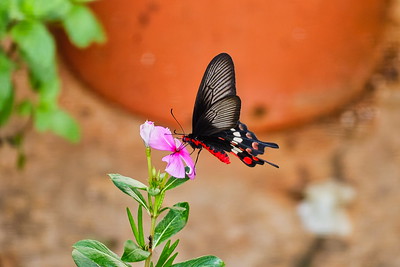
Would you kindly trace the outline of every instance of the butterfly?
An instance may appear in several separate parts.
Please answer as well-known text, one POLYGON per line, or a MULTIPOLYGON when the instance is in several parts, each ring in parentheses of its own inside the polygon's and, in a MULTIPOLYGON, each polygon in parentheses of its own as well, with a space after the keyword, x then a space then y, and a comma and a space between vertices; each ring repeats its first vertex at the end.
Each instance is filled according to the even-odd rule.
POLYGON ((258 140, 254 133, 249 130, 245 124, 239 121, 241 106, 241 98, 236 93, 234 65, 231 57, 225 53, 221 53, 212 59, 207 68, 203 77, 196 97, 192 119, 192 133, 182 137, 182 141, 189 144, 194 149, 205 149, 215 156, 221 161, 228 164, 230 163, 228 153, 235 155, 245 164, 250 167, 267 163, 275 167, 279 167, 275 164, 260 158, 257 155, 263 154, 265 147, 274 148, 279 148, 278 144, 258 140))

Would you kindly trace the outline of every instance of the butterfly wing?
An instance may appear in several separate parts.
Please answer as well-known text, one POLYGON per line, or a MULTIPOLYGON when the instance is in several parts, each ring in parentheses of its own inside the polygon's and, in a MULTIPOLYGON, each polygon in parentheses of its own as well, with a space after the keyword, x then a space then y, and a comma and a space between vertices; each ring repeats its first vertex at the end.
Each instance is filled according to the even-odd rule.
POLYGON ((204 111, 198 119, 195 126, 199 128, 194 130, 193 131, 193 135, 200 138, 203 136, 209 136, 231 128, 237 125, 240 116, 241 102, 240 98, 235 95, 231 96, 228 96, 214 103, 211 107, 204 111))
POLYGON ((231 153, 232 153, 238 157, 244 164, 250 167, 253 167, 257 165, 264 165, 264 163, 267 163, 274 167, 279 168, 279 166, 273 163, 257 157, 251 154, 246 150, 245 150, 241 147, 236 145, 232 145, 231 153))
POLYGON ((226 152, 230 152, 236 156, 245 164, 250 167, 267 163, 278 168, 278 165, 256 157, 264 152, 265 147, 278 148, 278 144, 258 140, 254 133, 248 130, 245 124, 239 122, 241 104, 241 100, 236 94, 234 66, 232 59, 228 54, 223 53, 218 55, 211 61, 206 70, 199 88, 196 99, 193 113, 192 124, 192 134, 183 137, 195 148, 204 148, 225 163, 230 163, 229 158, 226 152))
POLYGON ((230 132, 226 131, 227 134, 225 138, 233 143, 235 143, 243 149, 248 151, 252 155, 256 156, 260 154, 264 154, 265 147, 275 148, 276 149, 280 147, 276 143, 260 141, 253 132, 250 131, 245 124, 239 121, 237 128, 230 128, 230 132))
POLYGON ((279 167, 275 164, 260 158, 256 157, 257 155, 264 154, 265 147, 274 148, 276 149, 280 147, 276 143, 268 142, 264 142, 259 140, 254 133, 248 130, 247 126, 239 121, 237 127, 229 130, 224 131, 224 135, 223 139, 230 142, 230 152, 237 156, 243 163, 250 167, 253 167, 257 165, 263 165, 265 162, 275 167, 279 167))
POLYGON ((240 115, 240 98, 236 94, 234 65, 230 56, 226 53, 222 53, 213 58, 206 70, 199 88, 196 99, 193 113, 192 124, 192 133, 194 136, 205 135, 210 135, 236 126, 240 115))

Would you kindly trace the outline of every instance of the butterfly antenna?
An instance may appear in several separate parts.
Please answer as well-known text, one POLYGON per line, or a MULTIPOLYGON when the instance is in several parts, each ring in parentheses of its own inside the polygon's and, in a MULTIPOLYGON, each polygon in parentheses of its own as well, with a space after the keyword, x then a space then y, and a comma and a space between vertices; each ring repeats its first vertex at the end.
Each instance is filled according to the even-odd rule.
MULTIPOLYGON (((184 136, 185 134, 185 132, 182 126, 176 118, 173 113, 173 109, 171 108, 170 112, 172 116, 179 126, 181 129, 184 136)), ((176 132, 174 129, 174 134, 176 134, 176 132)))

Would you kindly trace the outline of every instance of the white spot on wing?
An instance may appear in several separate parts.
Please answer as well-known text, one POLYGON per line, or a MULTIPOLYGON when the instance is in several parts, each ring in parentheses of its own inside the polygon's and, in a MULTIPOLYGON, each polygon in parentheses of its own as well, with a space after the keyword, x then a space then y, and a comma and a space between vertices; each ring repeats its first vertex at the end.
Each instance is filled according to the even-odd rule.
POLYGON ((234 141, 238 143, 240 143, 244 140, 242 138, 238 137, 234 137, 233 140, 234 141))
POLYGON ((240 133, 236 131, 237 132, 233 132, 233 135, 237 137, 240 137, 242 135, 240 133))
POLYGON ((239 148, 235 147, 232 147, 231 150, 233 153, 237 154, 241 152, 242 152, 239 148))

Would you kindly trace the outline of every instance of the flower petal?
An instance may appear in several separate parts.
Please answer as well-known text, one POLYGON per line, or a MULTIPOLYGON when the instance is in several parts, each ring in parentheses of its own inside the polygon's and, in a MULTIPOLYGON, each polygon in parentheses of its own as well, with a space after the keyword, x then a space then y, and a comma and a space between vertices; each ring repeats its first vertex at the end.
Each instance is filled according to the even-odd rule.
POLYGON ((180 157, 185 163, 189 168, 189 172, 187 172, 187 174, 190 179, 194 179, 196 174, 195 169, 195 165, 189 153, 186 148, 187 147, 183 147, 179 153, 180 157))
POLYGON ((168 151, 174 152, 175 150, 175 146, 174 139, 172 136, 171 131, 167 128, 166 128, 159 126, 155 126, 150 137, 149 142, 149 146, 153 148, 154 149, 168 151))
POLYGON ((142 138, 144 142, 147 147, 149 146, 149 141, 151 134, 154 129, 154 122, 148 121, 147 121, 141 125, 140 126, 140 135, 142 138))
POLYGON ((180 154, 174 153, 161 158, 163 159, 161 160, 167 162, 167 166, 165 170, 168 173, 176 178, 185 178, 185 168, 183 163, 179 155, 180 154))

